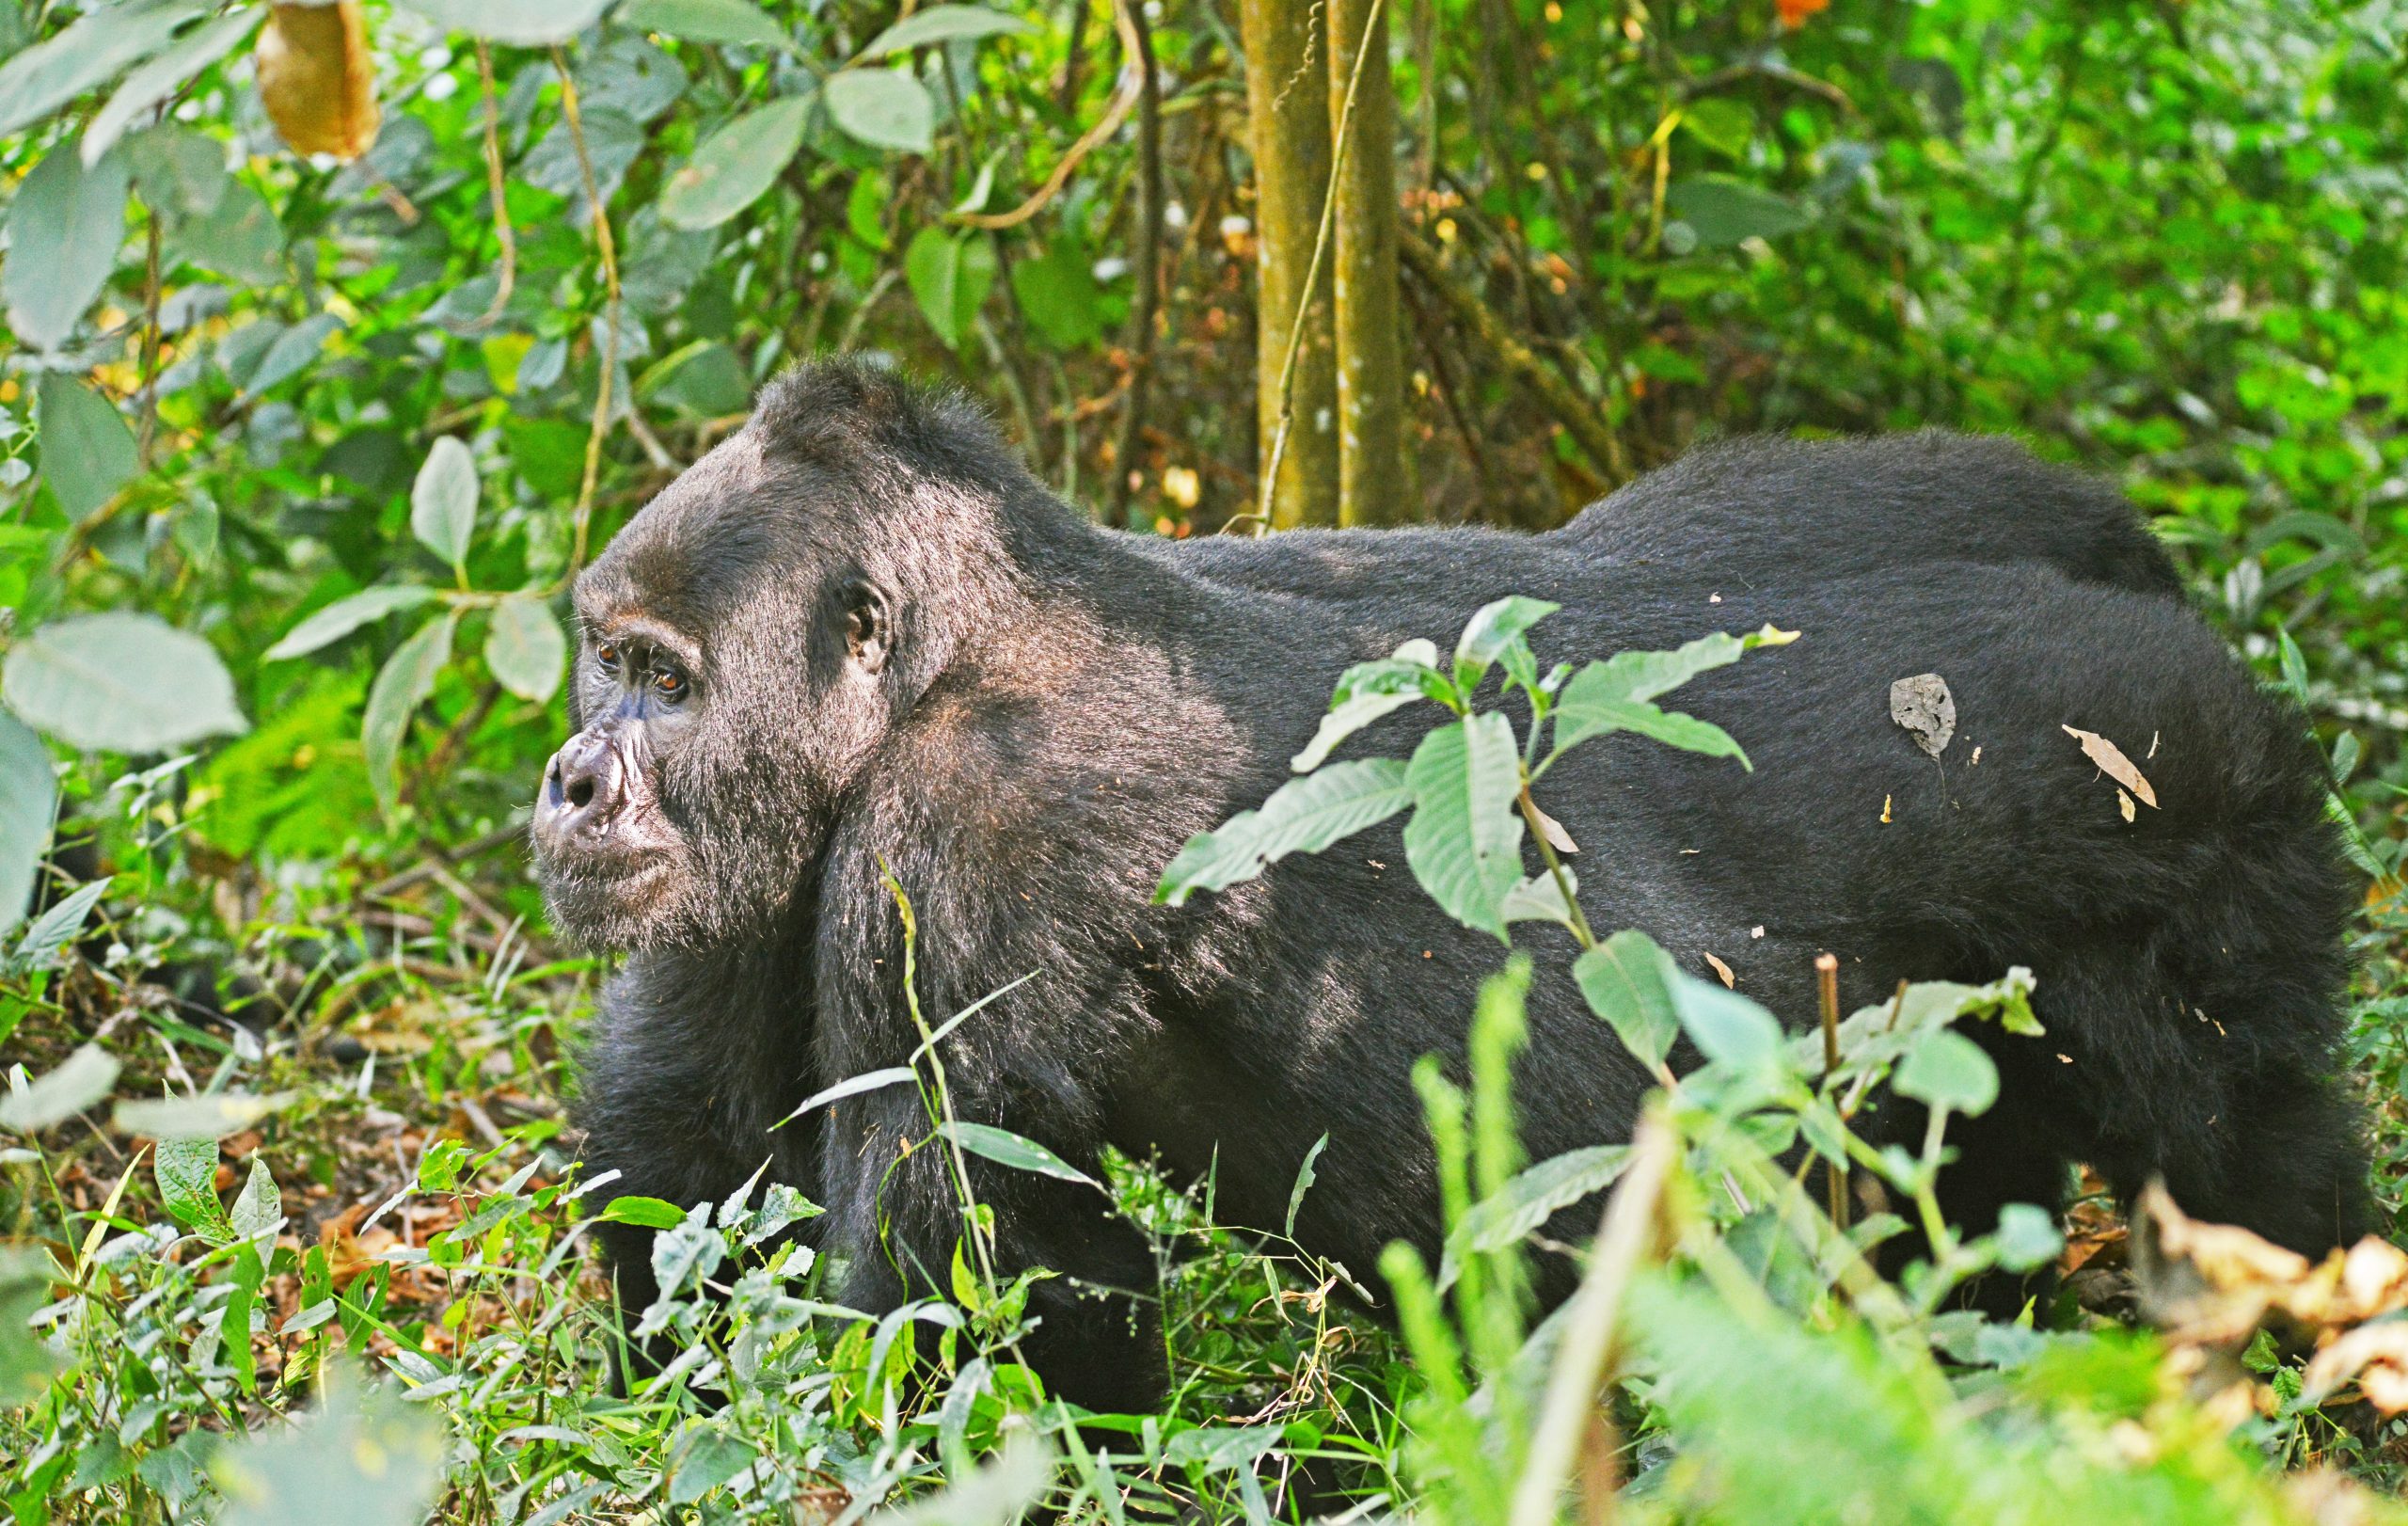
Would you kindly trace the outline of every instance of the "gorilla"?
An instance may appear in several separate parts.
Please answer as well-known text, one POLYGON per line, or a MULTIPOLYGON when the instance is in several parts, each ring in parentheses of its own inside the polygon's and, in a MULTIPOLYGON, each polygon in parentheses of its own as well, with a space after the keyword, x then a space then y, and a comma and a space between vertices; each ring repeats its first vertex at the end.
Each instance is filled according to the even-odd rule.
MULTIPOLYGON (((2045 1040, 1985 1034, 2004 1086, 1943 1179, 1952 1217, 1982 1230, 2005 1201, 2058 1202, 2071 1161, 2088 1161, 2127 1192, 2160 1175, 2188 1211, 2315 1250, 2354 1234, 2367 1216, 2358 1122, 2333 1078, 2350 894, 2303 716, 2261 689, 2180 598, 2173 568, 2121 497, 1999 442, 1953 437, 1722 447, 1626 487, 1555 533, 1322 532, 1182 546, 1100 528, 1041 487, 969 403, 855 362, 817 361, 775 381, 749 422, 649 502, 579 580, 570 739, 547 768, 531 835, 553 920, 573 940, 623 954, 583 1055, 578 1105, 590 1168, 625 1172, 620 1190, 689 1203, 730 1194, 761 1166, 829 1209, 806 1232, 837 1269, 839 1298, 870 1312, 944 1288, 962 1214, 915 1088, 862 1090, 770 1127, 831 1084, 911 1061, 923 1040, 905 997, 904 929, 889 876, 914 906, 918 1006, 931 1025, 1002 990, 940 1044, 957 1116, 1027 1136, 1090 1174, 1106 1145, 1216 1184, 1225 1221, 1277 1224, 1306 1153, 1328 1135, 1294 1236, 1364 1276, 1390 1239, 1435 1247, 1435 1169, 1409 1070, 1424 1053, 1459 1062, 1476 992, 1501 954, 1420 894, 1392 822, 1177 909, 1152 904, 1156 878, 1182 845, 1277 787, 1344 668, 1417 635, 1449 641, 1481 603, 1522 592, 1565 606, 1533 633, 1543 664, 1777 623, 1801 639, 1691 682, 1677 699, 1744 743, 1754 770, 1616 736, 1566 756, 1540 802, 1581 846, 1582 901, 1594 927, 1644 929, 1693 972, 1714 954, 1746 993, 1799 1025, 1813 1021, 1815 955, 1836 951, 1851 1005, 1883 998, 1901 978, 1979 981, 2031 965, 2045 1040), (1887 713, 1892 681, 1936 671, 1954 691, 1959 739, 1937 765, 1887 713), (2064 726, 2103 733, 2143 764, 2161 805, 2131 820, 2064 726)), ((1091 1186, 971 1160, 1005 1274, 1042 1266, 1023 1350, 1055 1392, 1096 1410, 1149 1408, 1166 1379, 1144 1298, 1156 1280, 1151 1249, 1091 1186)), ((1579 999, 1560 930, 1543 928, 1515 1099, 1533 1158, 1628 1135, 1651 1079, 1579 999)), ((601 1226, 626 1305, 650 1302, 649 1231, 601 1226)), ((1404 710, 1356 737, 1349 753, 1403 755, 1431 720, 1404 710)), ((1594 1222, 1592 1202, 1550 1226, 1565 1237, 1594 1222)), ((1560 1299, 1573 1273, 1557 1264, 1539 1291, 1560 1299)))

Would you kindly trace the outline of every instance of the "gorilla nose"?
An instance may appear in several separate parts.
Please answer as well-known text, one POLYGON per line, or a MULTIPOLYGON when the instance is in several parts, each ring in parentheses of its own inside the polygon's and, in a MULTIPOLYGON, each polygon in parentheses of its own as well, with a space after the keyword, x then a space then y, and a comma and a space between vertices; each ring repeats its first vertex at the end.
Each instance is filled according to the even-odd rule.
POLYGON ((587 731, 575 737, 555 755, 547 768, 536 815, 539 830, 556 838, 606 833, 622 806, 626 790, 623 766, 616 748, 605 738, 587 731))

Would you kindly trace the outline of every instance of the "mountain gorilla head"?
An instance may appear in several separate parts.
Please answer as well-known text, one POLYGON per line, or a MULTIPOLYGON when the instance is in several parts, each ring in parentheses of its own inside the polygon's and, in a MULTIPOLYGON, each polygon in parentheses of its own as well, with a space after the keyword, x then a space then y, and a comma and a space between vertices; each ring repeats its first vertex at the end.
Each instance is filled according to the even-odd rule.
POLYGON ((822 850, 844 792, 889 728, 940 676, 1005 586, 1009 542, 1053 507, 973 406, 856 362, 819 362, 792 371, 766 390, 752 420, 647 504, 576 583, 581 638, 569 690, 571 738, 547 765, 531 830, 537 866, 556 926, 599 949, 694 946, 759 933, 792 902, 822 850))

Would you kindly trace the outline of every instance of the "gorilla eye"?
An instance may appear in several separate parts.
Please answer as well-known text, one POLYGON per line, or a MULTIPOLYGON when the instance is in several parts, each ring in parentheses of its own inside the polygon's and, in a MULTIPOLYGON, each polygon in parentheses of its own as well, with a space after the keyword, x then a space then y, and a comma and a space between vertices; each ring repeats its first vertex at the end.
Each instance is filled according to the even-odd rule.
POLYGON ((616 645, 605 643, 596 649, 597 660, 606 672, 616 672, 620 665, 620 655, 616 645))
POLYGON ((662 667, 654 672, 652 682, 656 693, 664 700, 672 702, 682 700, 689 688, 686 677, 673 668, 662 667))

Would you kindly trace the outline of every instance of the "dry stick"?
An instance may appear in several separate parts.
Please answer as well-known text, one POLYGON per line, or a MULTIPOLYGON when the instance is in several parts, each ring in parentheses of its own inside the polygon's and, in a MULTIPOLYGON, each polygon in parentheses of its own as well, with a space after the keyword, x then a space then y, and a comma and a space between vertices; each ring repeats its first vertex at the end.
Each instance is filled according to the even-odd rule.
POLYGON ((1136 63, 1142 50, 1133 28, 1133 7, 1139 0, 1115 0, 1114 13, 1124 57, 1116 94, 1103 117, 1066 152, 1042 185, 1020 205, 1003 214, 955 213, 951 220, 965 226, 989 230, 1011 228, 1030 219, 1058 194, 1068 178, 1093 150, 1114 135, 1138 105, 1147 74, 1136 63))
MULTIPOLYGON (((1372 49, 1358 50, 1332 145, 1331 169, 1312 255, 1299 290, 1302 294, 1291 326, 1276 389, 1278 409, 1272 449, 1263 469, 1257 514, 1260 528, 1269 528, 1278 471, 1293 421, 1292 386, 1295 367, 1311 305, 1310 294, 1316 289, 1333 236, 1339 178, 1354 125, 1359 88, 1372 49)), ((1385 0, 1373 0, 1364 19, 1364 35, 1370 35, 1383 13, 1385 0)))
POLYGON ((563 117, 571 135, 594 230, 597 252, 603 268, 607 294, 606 343, 597 378, 597 395, 586 450, 581 484, 575 509, 573 548, 566 579, 573 579, 585 563, 591 517, 598 478, 601 451, 609 430, 621 336, 621 289, 613 238, 581 126, 578 91, 562 50, 556 43, 549 51, 562 84, 563 117))
POLYGON ((1454 321, 1483 345, 1501 367, 1525 385, 1615 485, 1626 481, 1629 475, 1620 440, 1595 408, 1560 374, 1516 336, 1475 295, 1449 277, 1440 253, 1410 230, 1399 229, 1399 252, 1415 275, 1442 302, 1454 321))
POLYGON ((1612 1351, 1621 1303, 1640 1262, 1653 1241, 1660 1198, 1678 1152, 1678 1137, 1659 1114, 1649 1113, 1635 1133, 1629 1168, 1608 1203, 1582 1282, 1575 1293, 1522 1476, 1515 1486, 1510 1515, 1511 1526, 1552 1526, 1564 1482, 1571 1474, 1584 1438, 1599 1416, 1599 1393, 1612 1351))
MULTIPOLYGON (((515 232, 506 205, 504 171, 501 158, 497 88, 488 43, 481 40, 474 44, 482 88, 484 121, 484 150, 490 200, 501 256, 496 294, 479 324, 488 326, 498 322, 514 292, 517 253, 515 232)), ((586 173, 589 190, 593 184, 590 167, 586 173)), ((573 99, 574 84, 565 86, 573 99)), ((579 139, 580 163, 584 149, 579 139)))
POLYGON ((1138 114, 1139 204, 1135 270, 1138 283, 1131 319, 1130 374, 1113 461, 1114 473, 1107 498, 1109 522, 1125 525, 1133 486, 1133 464, 1143 422, 1154 347, 1160 275, 1160 248, 1164 212, 1159 82, 1149 28, 1138 6, 1128 8, 1137 46, 1141 85, 1138 114))
POLYGON ((146 470, 151 462, 157 421, 157 371, 161 346, 162 237, 158 210, 145 204, 148 216, 145 317, 142 351, 142 400, 138 457, 146 470))
MULTIPOLYGON (((1839 963, 1836 955, 1827 952, 1818 955, 1814 964, 1817 974, 1824 1048, 1823 1082, 1826 1088, 1840 1060, 1838 1038, 1839 1006, 1837 980, 1839 963)), ((1829 1212, 1835 1227, 1845 1231, 1848 1223, 1847 1194, 1847 1168, 1843 1162, 1826 1162, 1829 1212)))

